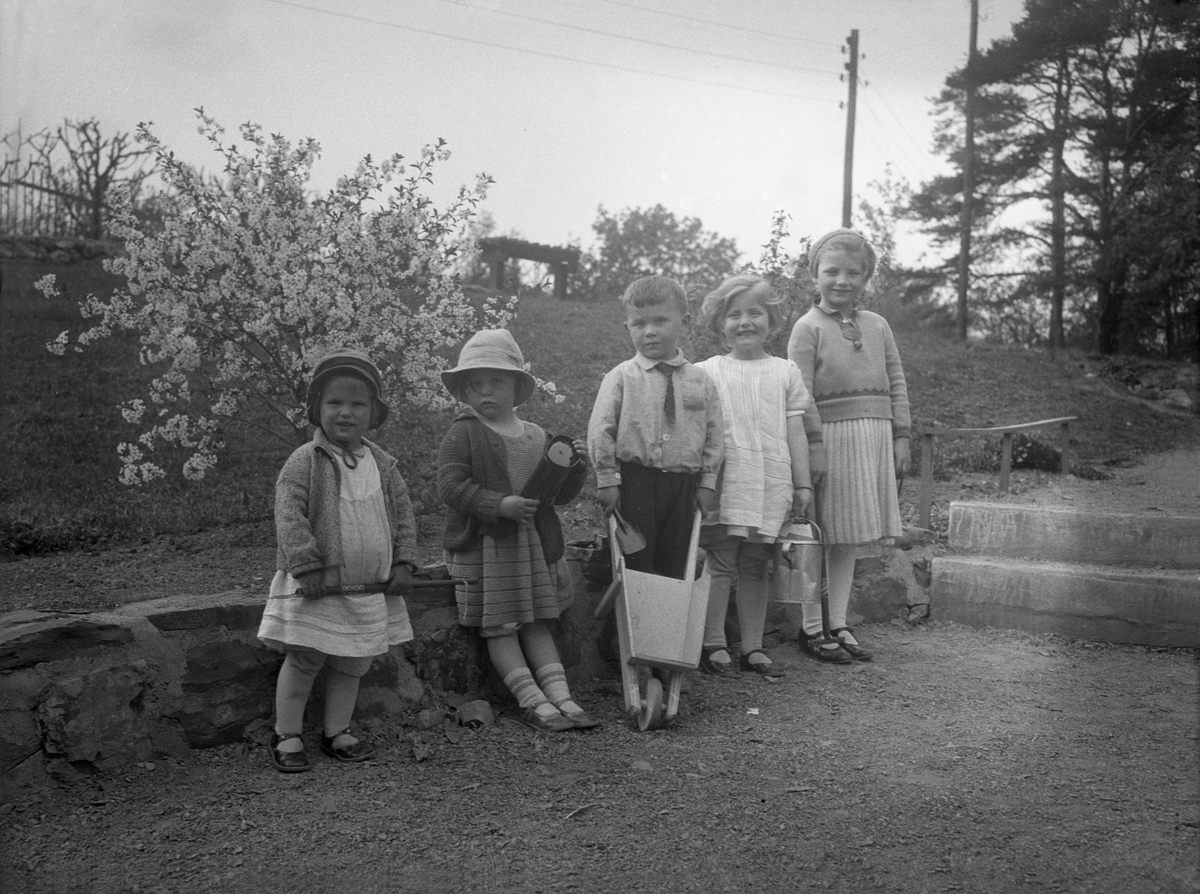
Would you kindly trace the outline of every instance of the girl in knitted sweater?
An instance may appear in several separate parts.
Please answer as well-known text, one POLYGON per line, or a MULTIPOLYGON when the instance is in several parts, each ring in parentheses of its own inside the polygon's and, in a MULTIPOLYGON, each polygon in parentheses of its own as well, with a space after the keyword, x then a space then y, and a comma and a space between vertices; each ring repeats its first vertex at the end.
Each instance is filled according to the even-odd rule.
POLYGON ((810 469, 818 500, 818 518, 825 540, 830 627, 841 643, 821 645, 821 620, 818 608, 805 606, 800 650, 820 660, 842 663, 870 660, 873 655, 859 643, 845 623, 858 545, 901 535, 897 481, 906 475, 910 464, 910 417, 906 383, 898 351, 888 323, 882 316, 860 308, 864 291, 876 265, 876 252, 861 234, 842 227, 813 242, 807 260, 819 294, 812 308, 794 324, 787 353, 800 369, 815 404, 803 418, 810 447, 810 469))

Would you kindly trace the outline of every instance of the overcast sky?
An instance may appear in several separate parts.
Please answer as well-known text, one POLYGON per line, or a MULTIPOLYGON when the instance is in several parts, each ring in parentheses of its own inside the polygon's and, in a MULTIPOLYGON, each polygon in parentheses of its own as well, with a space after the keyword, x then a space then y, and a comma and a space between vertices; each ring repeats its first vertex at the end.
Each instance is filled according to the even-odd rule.
MULTIPOLYGON (((0 129, 31 131, 71 118, 97 117, 107 132, 132 131, 143 120, 180 156, 212 170, 220 163, 196 134, 194 108, 201 105, 231 132, 247 120, 291 138, 313 137, 324 147, 313 185, 325 190, 365 154, 415 156, 423 145, 444 136, 454 156, 438 170, 434 197, 442 200, 481 171, 496 178, 486 204, 500 231, 542 243, 590 245, 598 206, 612 213, 661 204, 678 216, 699 217, 705 229, 736 240, 747 259, 757 258, 776 208, 792 214, 794 235, 818 233, 840 223, 846 114, 843 47, 852 28, 859 30, 860 65, 854 171, 856 197, 890 165, 913 185, 941 169, 930 151, 931 103, 947 74, 966 59, 970 0, 299 0, 0 0, 0 129)), ((1021 14, 1021 0, 981 0, 980 46, 1007 34, 1021 14)))

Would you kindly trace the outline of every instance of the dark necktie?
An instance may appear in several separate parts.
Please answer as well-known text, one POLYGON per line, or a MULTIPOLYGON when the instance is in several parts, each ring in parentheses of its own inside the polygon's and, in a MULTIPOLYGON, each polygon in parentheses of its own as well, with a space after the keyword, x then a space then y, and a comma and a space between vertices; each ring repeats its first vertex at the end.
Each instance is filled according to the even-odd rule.
POLYGON ((666 389, 663 409, 666 421, 673 424, 675 420, 675 400, 673 382, 673 378, 674 366, 664 362, 656 365, 656 368, 666 376, 666 389))

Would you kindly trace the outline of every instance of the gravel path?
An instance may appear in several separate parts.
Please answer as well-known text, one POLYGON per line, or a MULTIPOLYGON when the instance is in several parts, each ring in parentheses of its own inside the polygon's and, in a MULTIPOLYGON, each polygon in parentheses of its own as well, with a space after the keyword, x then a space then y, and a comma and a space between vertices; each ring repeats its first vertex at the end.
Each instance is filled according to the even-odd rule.
MULTIPOLYGON (((507 705, 494 727, 474 732, 452 725, 421 732, 410 716, 390 717, 367 727, 381 754, 370 764, 338 767, 320 756, 310 735, 316 771, 288 778, 271 770, 264 747, 249 744, 193 752, 185 759, 142 764, 126 777, 83 779, 0 806, 0 892, 12 892, 520 892, 788 892, 800 890, 911 892, 1197 892, 1200 888, 1200 668, 1197 652, 1099 645, 935 622, 914 629, 887 623, 859 628, 878 660, 846 667, 818 665, 786 644, 772 650, 789 675, 776 685, 749 676, 726 681, 689 673, 679 718, 671 729, 639 734, 624 720, 616 667, 579 696, 607 722, 600 730, 546 736, 520 726, 507 705)), ((273 558, 268 527, 250 526, 98 552, 57 555, 11 564, 0 606, 80 607, 95 592, 116 603, 174 592, 260 587, 273 558)), ((939 482, 939 499, 1013 500, 1102 511, 1194 514, 1200 502, 1200 451, 1181 451, 1110 469, 1114 477, 1099 482, 1017 472, 1010 496, 994 493, 994 475, 939 482)), ((588 531, 591 510, 581 506, 568 513, 567 530, 588 531)))
POLYGON ((679 716, 670 729, 640 734, 623 721, 615 678, 600 680, 582 699, 608 722, 597 731, 539 735, 516 723, 506 707, 496 726, 475 732, 451 725, 423 732, 395 717, 370 728, 382 754, 370 764, 339 767, 314 752, 315 772, 289 777, 275 773, 262 746, 233 746, 194 752, 186 760, 143 765, 124 778, 77 783, 2 809, 0 890, 7 892, 552 892, 780 892, 801 890, 921 892, 1189 892, 1200 890, 1200 684, 1194 652, 1094 645, 934 622, 914 630, 881 624, 859 629, 878 652, 876 662, 843 667, 820 665, 786 646, 773 650, 789 675, 776 685, 749 676, 726 681, 690 673, 679 716))

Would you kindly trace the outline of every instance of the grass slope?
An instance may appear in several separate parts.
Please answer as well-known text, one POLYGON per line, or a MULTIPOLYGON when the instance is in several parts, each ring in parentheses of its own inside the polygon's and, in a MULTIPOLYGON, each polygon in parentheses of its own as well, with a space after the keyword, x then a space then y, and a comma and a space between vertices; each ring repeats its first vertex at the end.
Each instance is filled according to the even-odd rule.
MULTIPOLYGON (((172 481, 131 489, 117 483, 117 443, 135 440, 137 431, 123 421, 116 404, 141 393, 150 373, 138 364, 136 339, 125 337, 98 342, 83 353, 54 357, 43 346, 61 331, 81 325, 75 303, 90 292, 105 293, 117 283, 95 263, 57 266, 7 262, 0 302, 0 422, 9 436, 8 473, 0 478, 0 554, 22 554, 99 543, 114 543, 270 518, 274 477, 291 446, 234 430, 227 435, 231 447, 204 483, 172 481), (48 271, 57 274, 65 297, 47 301, 32 286, 48 271)), ((991 426, 1066 415, 1083 417, 1075 430, 1079 459, 1092 466, 1196 442, 1199 429, 1196 418, 1160 413, 1089 371, 1097 364, 1083 354, 1066 354, 1057 359, 1041 352, 983 344, 964 345, 927 330, 898 328, 896 334, 908 380, 915 425, 991 426)), ((534 296, 523 299, 511 328, 537 374, 556 383, 563 401, 539 394, 524 407, 521 415, 553 432, 583 437, 597 385, 604 372, 632 353, 617 302, 593 305, 534 296)), ((377 439, 400 459, 419 516, 441 516, 435 483, 437 446, 452 415, 397 407, 377 439)), ((938 449, 937 475, 995 468, 999 439, 948 441, 938 449)), ((702 347, 687 345, 693 360, 706 355, 702 347)))

